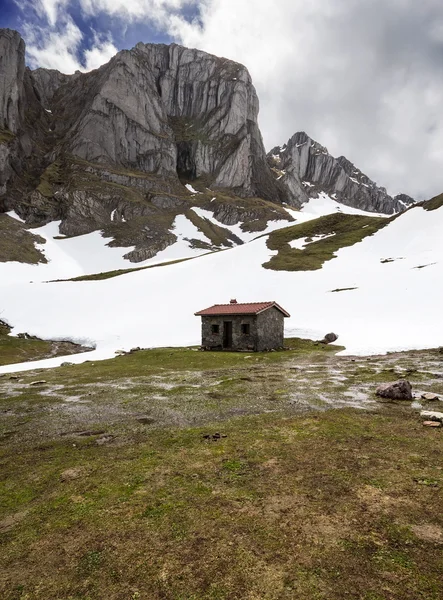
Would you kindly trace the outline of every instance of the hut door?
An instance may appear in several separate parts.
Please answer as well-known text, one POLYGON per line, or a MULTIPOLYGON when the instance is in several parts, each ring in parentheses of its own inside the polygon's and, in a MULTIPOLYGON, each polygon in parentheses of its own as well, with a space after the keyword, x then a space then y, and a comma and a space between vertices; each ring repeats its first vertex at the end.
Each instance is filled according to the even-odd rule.
POLYGON ((228 349, 232 348, 232 322, 224 322, 223 337, 223 348, 228 349))

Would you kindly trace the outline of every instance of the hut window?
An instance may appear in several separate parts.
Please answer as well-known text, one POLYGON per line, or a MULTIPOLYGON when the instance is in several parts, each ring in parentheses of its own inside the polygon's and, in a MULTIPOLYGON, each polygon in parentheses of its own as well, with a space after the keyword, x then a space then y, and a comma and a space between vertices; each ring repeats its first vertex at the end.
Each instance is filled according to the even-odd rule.
POLYGON ((242 324, 241 327, 242 334, 247 335, 251 334, 250 333, 250 324, 242 324))
POLYGON ((212 334, 218 334, 219 332, 219 325, 217 324, 213 324, 212 327, 212 334))

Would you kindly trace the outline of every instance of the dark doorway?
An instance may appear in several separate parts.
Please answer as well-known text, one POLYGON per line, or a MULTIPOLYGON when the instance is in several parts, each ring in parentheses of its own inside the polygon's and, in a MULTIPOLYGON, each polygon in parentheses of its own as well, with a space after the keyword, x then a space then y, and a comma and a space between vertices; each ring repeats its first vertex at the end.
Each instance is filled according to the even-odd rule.
POLYGON ((231 349, 232 347, 232 322, 224 322, 223 337, 223 348, 227 349, 231 349))

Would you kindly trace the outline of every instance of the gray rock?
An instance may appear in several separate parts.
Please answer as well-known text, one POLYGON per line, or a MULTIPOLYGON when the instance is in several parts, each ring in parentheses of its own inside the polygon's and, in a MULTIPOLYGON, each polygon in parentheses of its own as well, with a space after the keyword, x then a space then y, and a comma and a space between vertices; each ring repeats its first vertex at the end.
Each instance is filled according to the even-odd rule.
POLYGON ((24 94, 25 49, 25 45, 18 32, 8 29, 0 29, 1 82, 0 91, 0 129, 7 130, 15 134, 17 133, 24 115, 24 107, 21 101, 24 94))
POLYGON ((442 412, 430 411, 420 411, 420 416, 427 420, 431 421, 435 421, 443 423, 443 414, 442 412))
POLYGON ((409 381, 405 380, 400 380, 393 383, 387 383, 379 385, 376 391, 376 395, 383 398, 397 400, 413 400, 412 391, 412 387, 409 381))
POLYGON ((326 334, 322 341, 320 342, 324 344, 329 344, 334 342, 338 339, 338 335, 335 335, 337 334, 331 332, 331 333, 326 334))
POLYGON ((440 399, 438 395, 434 393, 428 392, 426 392, 422 394, 421 397, 423 400, 432 401, 436 401, 440 399))
MULTIPOLYGON (((258 100, 247 69, 238 63, 176 45, 139 44, 131 50, 118 53, 109 63, 92 72, 67 75, 48 69, 25 69, 25 45, 19 34, 10 30, 0 30, 0 46, 5 85, 0 89, 0 211, 14 209, 33 227, 61 219, 60 234, 72 236, 99 230, 115 240, 111 245, 136 247, 126 257, 135 262, 149 258, 176 241, 172 226, 176 215, 184 212, 192 205, 206 202, 207 198, 192 198, 182 183, 198 179, 210 198, 216 189, 232 197, 258 197, 279 203, 288 198, 284 187, 276 181, 269 167, 257 122, 258 100)), ((241 219, 255 222, 256 231, 261 231, 267 221, 283 217, 264 201, 259 210, 253 202, 253 209, 241 208, 241 219)))
POLYGON ((51 103, 54 96, 59 87, 67 83, 72 79, 76 77, 75 75, 67 75, 52 69, 39 68, 31 72, 32 81, 38 97, 41 102, 43 107, 47 110, 51 110, 51 103))
POLYGON ((402 194, 393 198, 387 194, 386 189, 378 186, 344 157, 335 158, 329 154, 328 150, 312 139, 304 132, 298 132, 282 147, 277 147, 271 150, 268 155, 268 162, 280 180, 289 190, 291 204, 298 207, 313 197, 318 197, 320 192, 324 192, 340 203, 367 211, 378 212, 389 214, 403 211, 415 202, 408 196, 402 194))
POLYGON ((39 68, 35 78, 39 83, 47 77, 53 90, 51 99, 55 131, 64 141, 65 150, 91 163, 118 164, 147 173, 177 177, 177 173, 189 180, 206 177, 214 188, 229 188, 241 196, 258 196, 273 200, 284 199, 283 187, 276 183, 267 164, 266 155, 257 122, 258 100, 248 71, 240 64, 176 45, 140 44, 131 50, 119 52, 110 62, 93 72, 61 81, 60 75, 39 68))
MULTIPOLYGON (((394 203, 382 188, 378 188, 343 158, 335 159, 322 147, 304 134, 296 134, 284 148, 276 150, 274 158, 266 156, 257 120, 259 108, 258 98, 247 69, 238 63, 174 44, 138 44, 133 49, 120 52, 106 64, 92 72, 67 75, 48 69, 29 70, 25 66, 25 45, 18 32, 0 29, 0 54, 2 62, 2 85, 0 89, 0 211, 14 209, 31 226, 40 226, 54 220, 61 220, 60 234, 72 236, 99 230, 112 239, 111 246, 131 247, 126 257, 135 263, 151 257, 177 240, 173 227, 174 219, 194 205, 210 209, 221 223, 227 225, 242 223, 246 231, 262 231, 269 220, 290 219, 281 208, 282 201, 298 206, 323 190, 336 195, 338 201, 369 210, 388 212, 404 209, 408 199, 402 196, 394 203), (182 183, 194 181, 203 194, 191 195, 182 183), (284 167, 286 171, 279 181, 272 172, 284 167)), ((226 248, 242 241, 218 230, 226 248)))

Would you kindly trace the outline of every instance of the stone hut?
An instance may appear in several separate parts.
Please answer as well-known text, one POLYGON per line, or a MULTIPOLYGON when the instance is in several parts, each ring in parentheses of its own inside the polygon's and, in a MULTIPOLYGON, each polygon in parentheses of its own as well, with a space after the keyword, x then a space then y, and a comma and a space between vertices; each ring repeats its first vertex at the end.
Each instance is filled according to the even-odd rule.
POLYGON ((282 348, 284 340, 284 318, 291 316, 283 308, 273 301, 269 302, 239 303, 234 299, 228 304, 215 305, 194 314, 202 318, 202 348, 208 350, 259 351, 263 351, 282 348))

